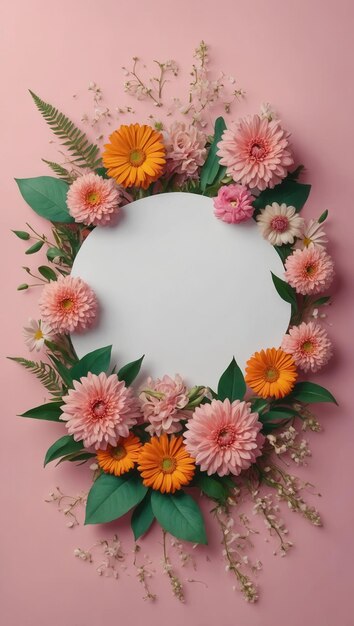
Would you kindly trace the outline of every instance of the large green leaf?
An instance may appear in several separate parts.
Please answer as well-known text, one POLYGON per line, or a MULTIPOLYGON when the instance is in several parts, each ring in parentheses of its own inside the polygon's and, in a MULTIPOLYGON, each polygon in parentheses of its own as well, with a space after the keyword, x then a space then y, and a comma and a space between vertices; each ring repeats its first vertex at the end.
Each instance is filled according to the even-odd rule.
POLYGON ((144 354, 140 359, 129 363, 124 366, 119 370, 117 375, 119 380, 124 381, 127 387, 129 387, 135 379, 139 373, 141 368, 142 362, 144 358, 144 354))
POLYGON ((284 420, 285 419, 290 419, 298 415, 298 411, 289 407, 274 407, 266 412, 265 412, 259 416, 259 420, 264 424, 266 424, 284 420))
POLYGON ((83 445, 82 441, 75 441, 71 435, 65 435, 56 441, 48 450, 46 454, 44 462, 44 467, 50 462, 56 459, 79 451, 83 449, 83 445))
POLYGON ((246 392, 246 384, 241 370, 237 364, 234 357, 230 364, 220 378, 218 385, 218 398, 223 401, 227 398, 232 402, 237 399, 242 400, 246 392))
POLYGON ((226 127, 225 121, 222 117, 218 117, 215 122, 213 143, 211 144, 207 158, 201 170, 200 183, 201 190, 204 192, 207 186, 213 184, 218 175, 220 169, 219 158, 216 153, 218 144, 226 127))
POLYGON ((78 380, 82 377, 87 375, 90 372, 97 375, 108 370, 110 363, 111 357, 112 345, 97 349, 87 354, 81 359, 71 368, 70 373, 73 380, 78 380))
POLYGON ((295 384, 294 388, 290 395, 287 398, 288 402, 290 398, 307 403, 320 403, 327 402, 334 403, 338 405, 338 403, 332 394, 328 390, 321 386, 317 384, 309 382, 300 382, 295 384))
POLYGON ((142 535, 146 533, 152 524, 155 518, 152 510, 151 503, 151 495, 150 490, 145 496, 138 506, 134 509, 131 520, 131 524, 135 540, 139 539, 142 535))
POLYGON ((200 488, 202 492, 210 498, 217 501, 221 503, 225 503, 229 495, 229 489, 220 479, 217 475, 210 476, 205 473, 201 472, 196 476, 194 483, 200 488))
POLYGON ((61 407, 63 402, 51 402, 36 407, 27 411, 19 416, 23 417, 46 420, 51 421, 60 421, 60 416, 62 412, 61 407))
POLYGON ((49 357, 53 363, 54 366, 61 378, 63 382, 67 387, 71 388, 73 385, 73 380, 70 372, 64 364, 57 358, 53 355, 49 353, 49 357))
POLYGON ((196 543, 207 544, 207 539, 203 518, 199 507, 191 496, 180 490, 174 494, 163 494, 158 491, 153 491, 151 495, 151 503, 153 512, 157 520, 163 529, 179 539, 189 541, 196 543))
POLYGON ((297 303, 296 292, 294 288, 287 283, 271 272, 273 283, 280 297, 285 301, 291 304, 293 312, 296 312, 298 307, 297 303))
POLYGON ((267 189, 261 192, 255 200, 254 199, 253 205, 257 212, 266 206, 275 202, 279 204, 285 203, 288 206, 294 206, 298 212, 301 210, 308 198, 311 189, 311 185, 300 183, 293 179, 287 178, 272 189, 267 189))
POLYGON ((141 502, 147 491, 147 489, 138 477, 130 473, 122 477, 118 477, 106 474, 102 474, 94 483, 88 495, 86 510, 85 524, 94 524, 110 522, 124 515, 132 508, 141 502))
POLYGON ((70 223, 74 221, 70 215, 67 207, 66 200, 67 192, 69 187, 67 183, 54 177, 46 176, 23 179, 15 179, 21 193, 24 199, 37 214, 53 222, 57 222, 70 223))

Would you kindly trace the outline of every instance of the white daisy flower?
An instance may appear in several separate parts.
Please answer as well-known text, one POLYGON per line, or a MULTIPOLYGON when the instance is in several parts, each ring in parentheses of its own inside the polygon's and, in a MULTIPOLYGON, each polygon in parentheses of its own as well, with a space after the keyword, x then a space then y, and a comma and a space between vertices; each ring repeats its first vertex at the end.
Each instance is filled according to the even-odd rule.
POLYGON ((28 326, 23 327, 23 334, 25 338, 25 342, 30 352, 31 351, 35 350, 40 351, 44 344, 45 340, 49 340, 52 338, 51 331, 50 327, 46 324, 39 320, 38 321, 31 318, 28 322, 28 326))
POLYGON ((259 214, 256 219, 263 237, 269 241, 274 246, 280 246, 288 243, 292 244, 296 238, 301 236, 304 220, 298 214, 294 206, 287 206, 284 202, 280 205, 274 201, 271 205, 267 205, 259 214))
POLYGON ((325 245, 328 241, 326 234, 322 226, 317 220, 312 219, 309 221, 304 223, 302 228, 300 237, 296 247, 304 248, 313 245, 316 247, 325 248, 325 245))

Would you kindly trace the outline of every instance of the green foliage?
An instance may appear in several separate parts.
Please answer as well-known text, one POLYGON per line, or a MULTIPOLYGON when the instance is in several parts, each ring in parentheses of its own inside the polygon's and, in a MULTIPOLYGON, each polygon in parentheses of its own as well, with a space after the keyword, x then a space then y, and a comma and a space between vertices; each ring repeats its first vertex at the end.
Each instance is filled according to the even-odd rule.
POLYGON ((30 239, 30 235, 28 232, 24 231, 22 231, 12 230, 13 233, 19 238, 23 240, 28 240, 30 239))
POLYGON ((122 380, 127 384, 125 385, 129 387, 133 382, 139 373, 141 368, 141 365, 145 355, 144 354, 141 358, 135 361, 131 362, 124 366, 119 370, 117 375, 119 380, 122 380))
POLYGON ((329 302, 331 298, 330 296, 324 296, 317 299, 312 302, 312 307, 318 307, 323 305, 329 302))
POLYGON ((49 353, 49 357, 54 365, 54 366, 66 387, 73 387, 73 380, 71 374, 71 373, 65 365, 57 358, 53 355, 49 353))
POLYGON ((300 382, 295 385, 293 390, 287 399, 296 400, 306 403, 316 403, 329 402, 338 405, 337 401, 334 397, 328 390, 321 386, 317 384, 309 382, 300 382))
POLYGON ((286 260, 289 255, 292 254, 293 250, 291 244, 284 244, 280 246, 274 246, 274 248, 280 257, 284 264, 286 260))
POLYGON ((227 397, 232 402, 237 399, 242 400, 246 392, 246 384, 242 373, 234 358, 233 358, 230 364, 220 378, 218 385, 218 399, 224 401, 227 397))
POLYGON ((43 361, 37 362, 33 361, 20 357, 9 357, 9 359, 14 361, 20 364, 27 369, 33 373, 40 381, 47 390, 50 391, 53 396, 61 396, 63 389, 61 381, 59 377, 56 372, 50 364, 42 362, 43 361))
POLYGON ((72 183, 74 179, 73 177, 67 169, 61 165, 55 162, 49 161, 45 159, 42 159, 43 162, 46 163, 57 176, 66 182, 70 184, 72 183))
POLYGON ((37 241, 29 248, 25 251, 25 254, 28 255, 33 254, 37 252, 43 247, 44 243, 43 241, 37 241))
POLYGON ((59 222, 70 223, 75 222, 70 215, 66 203, 66 198, 68 189, 68 185, 64 181, 53 177, 45 176, 23 179, 15 179, 23 198, 37 214, 52 222, 59 222))
POLYGON ((88 495, 86 511, 85 524, 94 524, 110 522, 122 516, 135 506, 141 502, 146 494, 147 489, 138 477, 131 473, 127 473, 121 477, 105 474, 101 474, 94 483, 88 495))
POLYGON ((29 91, 37 107, 47 123, 51 128, 55 135, 59 137, 62 143, 73 156, 73 160, 74 164, 80 167, 94 169, 101 165, 101 160, 99 157, 99 148, 95 144, 91 144, 85 134, 76 127, 74 123, 57 109, 44 101, 31 91, 29 91))
POLYGON ((213 143, 211 144, 207 158, 201 170, 200 181, 200 185, 202 192, 205 192, 207 186, 213 184, 216 179, 222 177, 227 169, 219 165, 219 158, 216 153, 217 151, 217 146, 226 127, 225 121, 222 117, 218 117, 215 122, 213 143))
POLYGON ((50 421, 60 421, 61 410, 62 402, 50 402, 31 409, 20 415, 22 417, 47 420, 50 421))
POLYGON ((258 197, 254 200, 253 205, 256 210, 255 215, 267 205, 277 202, 279 204, 284 203, 289 206, 294 206, 298 212, 301 210, 307 200, 310 193, 311 185, 300 183, 288 177, 272 189, 266 189, 260 193, 258 197))
POLYGON ((296 292, 294 288, 271 272, 273 282, 276 289, 280 297, 286 302, 291 304, 292 309, 292 313, 297 312, 298 308, 296 294, 296 292))
POLYGON ((86 376, 88 372, 90 372, 97 375, 108 370, 110 364, 112 347, 111 345, 96 350, 87 354, 74 365, 70 371, 70 376, 72 380, 79 380, 82 376, 86 376))
POLYGON ((25 290, 29 288, 29 285, 24 283, 22 284, 20 284, 17 288, 18 292, 19 291, 25 290))
POLYGON ((321 215, 318 220, 319 225, 320 224, 324 222, 327 218, 328 216, 328 212, 329 214, 328 210, 325 210, 321 215))
POLYGON ((205 495, 223 505, 227 500, 228 496, 230 495, 230 491, 228 487, 219 476, 215 475, 213 476, 209 476, 205 473, 200 472, 195 478, 194 482, 201 490, 205 495))
POLYGON ((131 524, 135 540, 137 540, 144 534, 148 531, 152 524, 155 518, 152 510, 151 501, 151 493, 152 492, 148 491, 144 498, 136 508, 134 509, 131 520, 131 524))
POLYGON ((189 541, 194 543, 207 544, 207 539, 203 518, 199 507, 192 497, 183 491, 178 491, 174 494, 163 494, 158 491, 152 490, 151 499, 152 510, 157 520, 164 530, 168 532, 178 539, 189 541))
POLYGON ((56 441, 48 450, 45 456, 44 465, 45 466, 50 462, 54 460, 67 455, 71 455, 83 449, 82 441, 76 442, 71 435, 65 435, 56 441))
POLYGON ((268 400, 260 398, 255 398, 257 399, 251 400, 251 403, 252 411, 260 413, 268 406, 269 402, 268 400))
POLYGON ((46 280, 51 281, 56 281, 57 279, 57 275, 53 269, 47 266, 38 266, 38 271, 46 280))

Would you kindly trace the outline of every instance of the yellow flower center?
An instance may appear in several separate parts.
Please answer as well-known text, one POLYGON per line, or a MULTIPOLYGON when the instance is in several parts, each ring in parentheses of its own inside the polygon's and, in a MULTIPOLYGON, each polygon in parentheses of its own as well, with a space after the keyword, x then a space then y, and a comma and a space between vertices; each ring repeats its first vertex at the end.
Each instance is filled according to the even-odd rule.
POLYGON ((66 298, 61 301, 61 307, 66 310, 70 310, 73 306, 74 303, 73 302, 70 298, 66 298))
POLYGON ((38 329, 35 333, 34 335, 34 339, 37 340, 39 340, 43 338, 43 334, 41 330, 42 329, 38 329))
POLYGON ((170 457, 164 457, 161 462, 160 466, 162 471, 167 474, 169 474, 173 473, 176 468, 176 462, 174 458, 170 457))
POLYGON ((144 151, 138 148, 135 148, 130 152, 129 157, 129 161, 131 165, 135 167, 139 167, 146 160, 146 156, 144 151))
POLYGON ((304 246, 307 247, 312 243, 312 240, 310 238, 306 237, 304 237, 303 242, 304 246))
POLYGON ((235 201, 231 201, 230 204, 232 207, 237 207, 239 203, 239 201, 237 200, 233 200, 235 201))
POLYGON ((118 446, 112 449, 111 453, 113 458, 117 460, 120 460, 124 458, 127 454, 127 452, 124 446, 120 445, 118 445, 118 446))
POLYGON ((309 341, 305 341, 301 346, 303 351, 307 353, 309 353, 313 352, 314 346, 313 342, 309 341))
POLYGON ((279 372, 277 368, 273 367, 270 367, 265 370, 265 379, 266 381, 271 383, 277 381, 279 377, 279 372))
POLYGON ((87 194, 86 199, 88 203, 93 205, 99 202, 100 201, 100 197, 98 193, 96 191, 92 191, 87 194))
POLYGON ((315 274, 316 270, 316 265, 311 264, 306 267, 306 274, 309 276, 313 276, 315 274))

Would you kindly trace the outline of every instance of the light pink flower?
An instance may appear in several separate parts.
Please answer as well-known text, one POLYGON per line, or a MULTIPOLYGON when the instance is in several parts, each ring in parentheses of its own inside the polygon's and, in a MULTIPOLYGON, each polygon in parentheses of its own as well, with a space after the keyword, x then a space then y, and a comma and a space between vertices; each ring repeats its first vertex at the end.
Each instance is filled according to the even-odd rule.
POLYGON ((117 186, 113 179, 105 179, 94 173, 90 173, 79 177, 71 184, 67 194, 67 203, 70 214, 75 220, 75 221, 89 225, 107 225, 118 212, 123 200, 123 195, 117 186))
POLYGON ((186 424, 187 430, 184 434, 187 449, 191 456, 196 459, 196 464, 210 475, 216 473, 221 476, 228 474, 238 475, 244 470, 250 467, 261 453, 261 448, 264 442, 264 437, 260 432, 262 425, 258 420, 258 414, 251 412, 250 403, 236 400, 232 403, 227 399, 223 401, 214 400, 209 404, 205 404, 196 408, 191 419, 186 424))
POLYGON ((175 179, 178 185, 182 185, 187 180, 198 178, 200 168, 204 163, 206 156, 206 136, 194 126, 187 126, 183 123, 177 122, 171 126, 169 132, 165 133, 166 161, 166 174, 169 176, 176 175, 175 179))
POLYGON ((296 245, 301 248, 310 247, 308 246, 313 245, 316 247, 324 248, 328 240, 325 232, 322 226, 317 220, 312 219, 308 222, 304 222, 299 236, 299 240, 296 245))
POLYGON ((93 325, 98 311, 98 301, 93 291, 82 279, 70 276, 61 277, 56 281, 52 281, 44 286, 39 302, 39 306, 43 321, 49 325, 54 333, 69 333, 75 331, 83 331, 89 328, 93 325))
POLYGON ((297 366, 306 372, 310 370, 316 372, 327 364, 332 355, 332 344, 326 331, 318 324, 312 321, 308 323, 303 322, 298 326, 293 326, 284 337, 282 343, 282 348, 286 353, 291 354, 297 366))
POLYGON ((127 388, 124 381, 119 381, 116 373, 108 376, 104 373, 96 375, 89 372, 87 377, 83 377, 78 381, 74 381, 74 389, 70 389, 67 395, 63 397, 62 413, 60 419, 65 421, 69 434, 73 435, 75 441, 83 441, 84 447, 106 450, 108 444, 116 447, 119 437, 128 437, 130 428, 136 424, 140 416, 138 399, 134 398, 131 388, 127 388))
POLYGON ((271 205, 267 205, 257 216, 257 222, 263 237, 269 241, 274 246, 280 246, 288 243, 292 244, 295 238, 300 236, 304 220, 298 214, 294 206, 287 206, 284 202, 280 205, 274 201, 271 205))
POLYGON ((271 120, 255 115, 251 117, 242 119, 236 128, 225 130, 219 143, 217 153, 220 158, 220 164, 227 167, 227 174, 232 177, 234 181, 263 191, 267 187, 272 188, 286 177, 288 168, 294 163, 289 147, 289 133, 283 130, 278 120, 271 120))
POLYGON ((215 216, 225 222, 230 223, 239 223, 249 219, 252 217, 254 210, 252 203, 254 199, 250 192, 244 185, 232 184, 231 185, 223 186, 219 189, 217 197, 214 198, 215 216))
POLYGON ((305 295, 317 294, 327 289, 331 284, 334 277, 334 265, 330 256, 321 248, 311 246, 302 250, 297 249, 286 259, 285 266, 285 277, 287 282, 300 294, 305 295))
POLYGON ((150 434, 159 436, 164 433, 170 434, 177 432, 181 429, 181 418, 187 418, 186 414, 181 412, 188 403, 188 390, 181 377, 177 374, 174 379, 166 375, 161 379, 154 380, 149 377, 140 395, 141 407, 145 422, 150 424, 146 429, 150 434))
POLYGON ((43 347, 46 340, 52 340, 52 335, 51 328, 46 324, 40 320, 36 320, 29 318, 27 326, 23 328, 23 334, 25 339, 25 343, 30 351, 37 350, 35 351, 40 351, 43 347))

